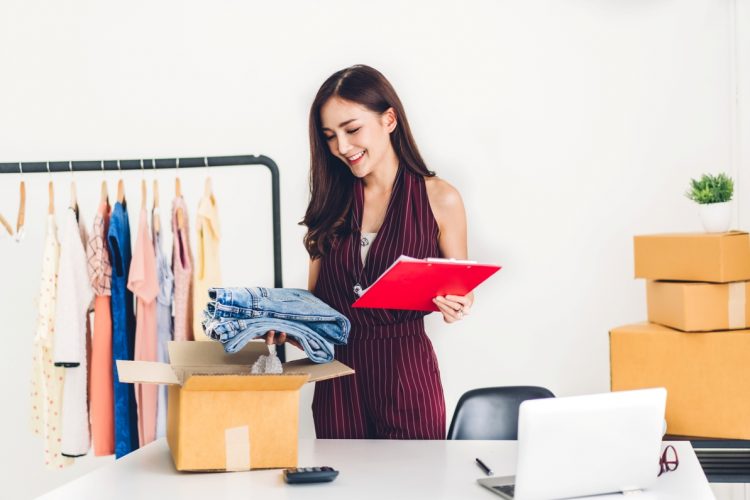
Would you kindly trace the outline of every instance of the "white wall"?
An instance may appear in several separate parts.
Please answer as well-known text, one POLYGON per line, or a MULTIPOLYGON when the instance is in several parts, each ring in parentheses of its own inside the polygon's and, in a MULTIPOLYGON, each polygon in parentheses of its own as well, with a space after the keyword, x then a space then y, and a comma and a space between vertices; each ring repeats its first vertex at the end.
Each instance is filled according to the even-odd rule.
MULTIPOLYGON (((284 285, 306 287, 307 258, 300 241, 304 230, 297 225, 307 205, 307 111, 319 84, 334 71, 358 62, 377 67, 391 80, 403 100, 417 140, 429 165, 461 191, 468 211, 470 257, 503 264, 504 270, 479 290, 473 314, 456 326, 446 326, 434 314, 426 323, 440 360, 449 415, 462 391, 483 385, 543 384, 559 395, 606 391, 609 383, 608 328, 645 319, 645 286, 632 278, 632 235, 641 233, 700 230, 695 207, 683 196, 690 177, 725 170, 740 180, 740 220, 748 223, 750 190, 747 93, 741 107, 735 107, 732 46, 733 0, 593 0, 354 2, 341 0, 272 2, 202 1, 127 2, 3 0, 0 9, 0 161, 139 158, 264 153, 281 166, 284 285)), ((0 468, 5 497, 26 497, 46 491, 113 459, 86 457, 64 471, 46 471, 42 464, 42 444, 28 432, 30 360, 46 207, 46 174, 28 175, 28 237, 20 244, 0 239, 1 388, 7 410, 2 412, 0 468)), ((222 256, 227 284, 272 284, 268 175, 260 169, 212 170, 224 229, 222 256)), ((98 197, 99 172, 75 174, 84 217, 90 222, 98 197)), ((750 82, 748 6, 740 5, 738 77, 750 82)), ((14 220, 19 176, 0 175, 0 213, 14 220)), ((196 205, 206 172, 180 173, 189 205, 196 205)), ((309 407, 312 391, 303 391, 302 436, 313 436, 309 407)), ((124 174, 133 209, 140 203, 138 186, 142 173, 124 174)), ((69 175, 56 174, 57 206, 67 205, 69 175)), ((173 172, 160 172, 162 204, 171 199, 173 172)), ((119 176, 107 174, 111 187, 119 176)))

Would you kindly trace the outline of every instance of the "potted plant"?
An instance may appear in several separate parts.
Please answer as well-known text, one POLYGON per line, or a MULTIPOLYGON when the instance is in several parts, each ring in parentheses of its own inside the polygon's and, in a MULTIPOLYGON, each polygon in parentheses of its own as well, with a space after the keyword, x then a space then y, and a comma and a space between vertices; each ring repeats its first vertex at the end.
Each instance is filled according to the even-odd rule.
POLYGON ((715 176, 705 173, 699 180, 691 179, 691 186, 685 196, 699 204, 699 211, 702 223, 706 232, 725 232, 729 230, 731 223, 731 201, 733 194, 733 180, 722 172, 715 176))

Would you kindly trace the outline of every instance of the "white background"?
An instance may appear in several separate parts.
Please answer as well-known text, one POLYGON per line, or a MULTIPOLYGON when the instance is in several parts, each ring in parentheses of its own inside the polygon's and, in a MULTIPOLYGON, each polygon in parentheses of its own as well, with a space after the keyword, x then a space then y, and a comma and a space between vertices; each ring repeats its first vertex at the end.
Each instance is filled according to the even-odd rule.
MULTIPOLYGON (((243 2, 230 0, 131 2, 4 0, 0 6, 0 162, 207 156, 262 153, 276 160, 281 170, 282 231, 284 286, 306 287, 307 257, 300 242, 305 230, 298 225, 308 202, 308 110, 318 86, 333 72, 357 62, 372 65, 388 76, 403 101, 417 141, 428 165, 462 192, 468 216, 470 257, 503 265, 504 269, 478 291, 472 315, 450 327, 433 314, 426 325, 439 357, 449 417, 461 392, 481 386, 525 384, 546 386, 559 396, 604 391, 609 387, 608 329, 645 319, 645 284, 633 279, 632 238, 634 234, 701 230, 695 205, 683 196, 691 177, 724 170, 737 180, 735 227, 747 228, 750 193, 750 107, 743 89, 750 81, 750 7, 745 0, 537 0, 448 2, 383 0, 379 2, 325 1, 243 2)), ((2 392, 0 474, 5 498, 27 497, 43 492, 114 459, 86 457, 64 471, 47 471, 43 465, 42 444, 28 428, 30 365, 47 201, 48 174, 28 174, 27 237, 20 243, 0 239, 1 388, 2 392)), ((262 167, 211 169, 224 233, 221 251, 225 285, 272 285, 269 176, 262 167)), ((90 223, 99 197, 100 172, 75 174, 83 218, 90 223)), ((0 176, 0 212, 14 224, 18 201, 18 174, 0 176)), ((192 219, 207 172, 194 169, 180 173, 192 219)), ((142 177, 150 181, 154 173, 126 172, 125 180, 135 232, 142 177)), ((301 395, 301 436, 313 436, 310 386, 301 395)), ((70 174, 54 174, 58 211, 68 205, 70 174)), ((163 208, 172 200, 174 171, 158 172, 163 208)), ((118 174, 106 174, 113 195, 118 174)))

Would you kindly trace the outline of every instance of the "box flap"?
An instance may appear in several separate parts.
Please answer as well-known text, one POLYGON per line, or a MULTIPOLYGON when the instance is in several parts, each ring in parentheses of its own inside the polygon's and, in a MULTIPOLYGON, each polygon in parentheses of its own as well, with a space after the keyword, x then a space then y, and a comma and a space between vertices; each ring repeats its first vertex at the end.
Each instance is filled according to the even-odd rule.
POLYGON ((229 364, 252 365, 260 355, 268 354, 268 349, 264 342, 250 342, 237 353, 230 354, 225 352, 222 344, 215 341, 169 341, 168 346, 170 363, 174 366, 193 366, 229 364))
POLYGON ((149 383, 175 385, 179 383, 178 377, 169 364, 158 362, 140 361, 116 360, 117 370, 119 381, 125 383, 149 383))
POLYGON ((221 365, 208 365, 186 366, 173 366, 172 368, 181 384, 183 384, 191 375, 247 375, 251 374, 251 365, 233 365, 223 364, 221 365))
POLYGON ((610 330, 610 339, 613 333, 617 335, 643 334, 652 335, 656 333, 663 335, 685 336, 699 338, 707 338, 710 336, 729 336, 750 335, 750 329, 740 329, 728 331, 714 331, 695 333, 688 333, 672 328, 654 323, 646 322, 641 322, 617 327, 610 330))
POLYGON ((286 391, 297 390, 309 380, 309 374, 254 375, 250 374, 236 375, 204 375, 194 374, 187 379, 183 386, 183 391, 286 391))
POLYGON ((287 362, 283 364, 284 374, 301 373, 310 375, 309 382, 325 380, 342 376, 354 374, 356 372, 351 368, 337 360, 327 363, 320 364, 313 362, 307 358, 287 362))
POLYGON ((687 237, 692 238, 707 238, 714 239, 739 236, 747 235, 747 232, 738 230, 732 230, 724 233, 707 233, 703 232, 687 233, 665 233, 642 235, 634 236, 637 238, 683 238, 687 237))

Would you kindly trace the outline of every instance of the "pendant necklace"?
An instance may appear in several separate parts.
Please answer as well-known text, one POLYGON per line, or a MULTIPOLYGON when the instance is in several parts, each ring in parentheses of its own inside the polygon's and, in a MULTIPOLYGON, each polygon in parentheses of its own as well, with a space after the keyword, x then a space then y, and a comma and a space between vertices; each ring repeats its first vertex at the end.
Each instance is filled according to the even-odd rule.
MULTIPOLYGON (((364 292, 364 290, 361 284, 365 266, 364 267, 365 262, 363 262, 362 267, 354 285, 353 289, 354 293, 358 298, 361 297, 364 292)), ((362 236, 361 230, 360 232, 360 247, 365 247, 371 243, 366 237, 362 236)), ((354 258, 357 258, 357 245, 352 245, 355 250, 354 254, 354 258)), ((366 262, 367 256, 369 256, 369 252, 365 259, 366 262)), ((361 261, 361 255, 360 258, 361 261)))

